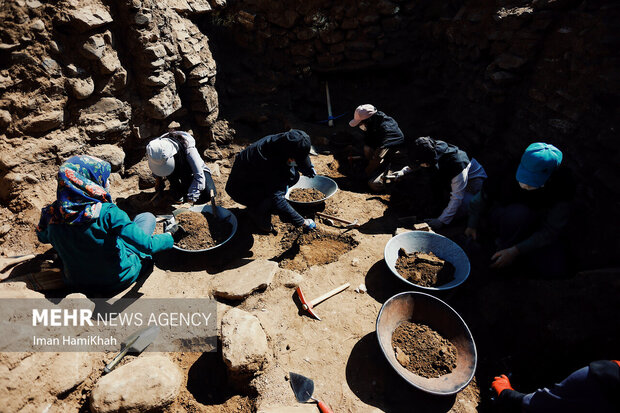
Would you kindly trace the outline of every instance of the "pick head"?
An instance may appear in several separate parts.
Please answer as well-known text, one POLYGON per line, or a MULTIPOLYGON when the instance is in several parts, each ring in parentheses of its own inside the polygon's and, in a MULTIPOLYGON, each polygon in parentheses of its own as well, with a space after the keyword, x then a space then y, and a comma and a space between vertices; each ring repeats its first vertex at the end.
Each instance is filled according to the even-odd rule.
POLYGON ((313 317, 318 320, 321 321, 320 317, 313 311, 313 307, 310 301, 307 301, 301 289, 301 287, 297 287, 296 292, 302 305, 302 308, 306 311, 313 317))

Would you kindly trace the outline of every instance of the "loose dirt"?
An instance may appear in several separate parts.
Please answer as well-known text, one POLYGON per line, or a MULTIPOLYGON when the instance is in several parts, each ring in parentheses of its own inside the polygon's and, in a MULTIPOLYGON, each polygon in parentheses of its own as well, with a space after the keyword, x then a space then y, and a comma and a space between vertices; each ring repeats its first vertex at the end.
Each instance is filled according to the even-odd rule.
POLYGON ((227 239, 231 232, 231 226, 228 222, 219 220, 210 214, 205 214, 197 212, 184 212, 176 216, 176 220, 188 234, 178 241, 177 246, 184 249, 191 250, 198 250, 212 247, 221 243, 227 239))
POLYGON ((313 188, 297 188, 290 191, 289 196, 290 200, 298 202, 309 202, 318 201, 323 199, 327 196, 325 194, 317 189, 313 188))
POLYGON ((283 237, 282 242, 285 245, 291 245, 283 255, 284 259, 280 263, 280 267, 301 272, 315 265, 323 265, 337 261, 340 256, 352 250, 358 243, 351 235, 345 234, 343 235, 323 230, 317 230, 305 233, 301 229, 296 229, 283 237))
POLYGON ((392 343, 397 359, 401 365, 410 371, 425 378, 436 378, 449 373, 456 367, 457 353, 456 347, 449 341, 444 338, 438 333, 426 325, 413 323, 414 322, 404 321, 395 330, 392 336, 392 343))
MULTIPOLYGON (((300 314, 293 290, 283 285, 283 274, 276 275, 273 284, 263 292, 251 295, 236 307, 256 316, 265 330, 273 355, 266 369, 248 385, 248 391, 236 390, 228 386, 221 353, 172 353, 168 355, 186 372, 187 380, 175 402, 162 411, 166 413, 197 412, 248 413, 272 407, 285 408, 298 405, 286 378, 288 371, 296 371, 315 380, 315 393, 338 412, 388 412, 409 411, 412 404, 421 407, 420 413, 438 412, 469 413, 475 411, 480 399, 480 391, 475 380, 452 400, 428 397, 413 390, 387 363, 377 343, 375 332, 376 318, 383 301, 408 287, 398 285, 383 260, 383 248, 398 224, 396 218, 385 206, 390 196, 351 190, 355 181, 339 177, 340 191, 325 201, 324 212, 348 219, 358 218, 362 226, 344 233, 318 222, 319 230, 334 234, 335 239, 350 243, 334 261, 323 265, 306 265, 299 249, 285 258, 303 262, 301 286, 309 297, 314 298, 346 282, 367 285, 367 294, 357 293, 351 288, 320 304, 315 311, 323 318, 320 322, 300 314)), ((181 261, 174 251, 157 254, 154 270, 141 286, 131 288, 143 297, 208 297, 221 270, 257 259, 274 259, 289 250, 302 231, 274 216, 273 223, 277 233, 256 235, 243 207, 236 204, 222 190, 220 204, 235 214, 239 222, 237 234, 225 247, 205 257, 199 253, 181 261)), ((172 206, 158 208, 146 203, 154 193, 150 190, 137 194, 138 182, 135 178, 115 181, 115 194, 126 201, 123 207, 131 216, 149 209, 153 214, 172 214, 172 206)), ((36 391, 25 386, 10 390, 5 400, 11 400, 12 411, 18 411, 27 403, 43 410, 50 397, 46 390, 54 383, 54 376, 32 369, 38 376, 36 391)), ((93 379, 70 392, 61 400, 52 399, 54 411, 88 411, 88 396, 101 371, 101 360, 110 361, 115 353, 95 354, 97 368, 93 368, 93 379)), ((340 168, 332 155, 313 158, 317 173, 337 178, 336 168, 340 168)), ((230 156, 219 162, 221 175, 213 177, 217 187, 223 189, 234 158, 230 156)), ((53 201, 55 184, 39 196, 41 206, 53 201)), ((39 207, 27 218, 31 232, 40 215, 39 207)), ((11 254, 28 253, 32 245, 21 247, 11 243, 11 254)), ((0 354, 0 366, 18 371, 11 362, 2 360, 0 354)), ((469 303, 476 294, 465 294, 469 303)), ((0 212, 0 222, 9 216, 0 212)), ((218 307, 218 318, 226 311, 218 307)), ((135 293, 129 290, 119 295, 135 293)), ((41 245, 46 251, 50 245, 41 245)))
POLYGON ((399 255, 395 266, 399 274, 405 278, 416 284, 427 287, 433 287, 445 284, 454 279, 455 267, 449 262, 441 259, 431 252, 429 253, 415 252, 411 254, 406 253, 402 247, 399 251, 399 255))

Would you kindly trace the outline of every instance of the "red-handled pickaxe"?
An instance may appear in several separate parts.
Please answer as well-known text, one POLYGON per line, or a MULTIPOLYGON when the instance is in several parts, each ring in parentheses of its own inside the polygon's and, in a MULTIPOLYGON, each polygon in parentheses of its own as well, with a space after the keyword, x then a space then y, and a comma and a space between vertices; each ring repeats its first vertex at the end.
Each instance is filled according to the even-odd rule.
POLYGON ((310 301, 307 301, 301 289, 301 287, 297 287, 296 291, 302 305, 302 308, 306 311, 313 317, 320 321, 321 319, 313 310, 314 306, 315 306, 327 299, 343 291, 349 287, 351 283, 346 283, 310 301))

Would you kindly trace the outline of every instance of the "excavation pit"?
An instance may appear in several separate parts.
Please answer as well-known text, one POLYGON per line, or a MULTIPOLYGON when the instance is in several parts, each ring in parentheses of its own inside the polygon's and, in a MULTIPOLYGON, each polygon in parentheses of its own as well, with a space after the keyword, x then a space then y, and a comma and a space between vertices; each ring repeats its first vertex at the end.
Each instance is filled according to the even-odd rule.
POLYGON ((350 251, 359 244, 351 234, 341 234, 317 230, 309 232, 304 232, 300 229, 295 229, 283 237, 281 243, 288 247, 280 257, 280 267, 287 269, 298 271, 304 271, 315 265, 324 265, 337 261, 340 256, 350 251))

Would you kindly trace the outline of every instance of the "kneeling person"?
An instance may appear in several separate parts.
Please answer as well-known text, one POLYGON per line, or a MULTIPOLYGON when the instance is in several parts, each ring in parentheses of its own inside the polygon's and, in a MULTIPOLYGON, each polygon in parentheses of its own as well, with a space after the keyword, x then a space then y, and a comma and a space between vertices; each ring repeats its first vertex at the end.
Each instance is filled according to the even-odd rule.
POLYGON ((156 191, 163 191, 165 178, 169 181, 174 196, 179 202, 204 203, 210 201, 211 197, 210 193, 217 194, 210 170, 200 156, 196 147, 194 138, 188 132, 174 131, 165 134, 149 142, 146 149, 147 153, 148 164, 151 170, 156 177, 156 191))
POLYGON ((233 200, 248 207, 248 211, 260 230, 268 232, 272 230, 271 219, 272 211, 281 214, 298 227, 303 226, 313 230, 316 226, 313 220, 303 218, 289 203, 285 198, 287 189, 298 181, 301 173, 311 178, 316 175, 309 156, 311 144, 309 136, 303 131, 293 129, 287 132, 267 136, 255 142, 239 153, 236 157, 226 185, 226 190, 233 200))

